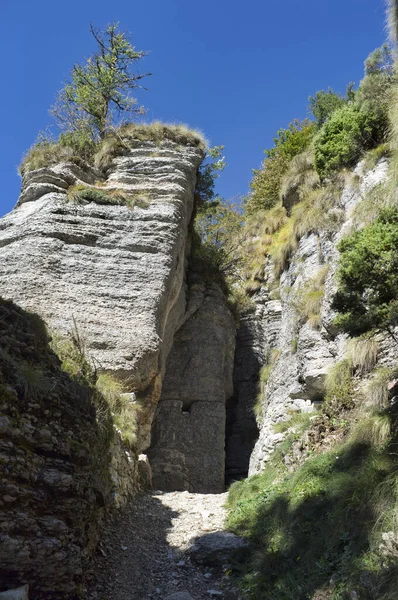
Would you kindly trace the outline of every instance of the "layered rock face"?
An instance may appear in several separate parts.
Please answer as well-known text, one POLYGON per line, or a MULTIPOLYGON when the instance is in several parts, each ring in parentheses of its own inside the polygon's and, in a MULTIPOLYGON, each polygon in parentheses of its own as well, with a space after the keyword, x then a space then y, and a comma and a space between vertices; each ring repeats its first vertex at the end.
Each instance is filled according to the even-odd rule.
POLYGON ((44 323, 36 316, 25 312, 11 303, 0 300, 0 588, 29 584, 32 598, 74 598, 82 592, 81 581, 89 559, 100 537, 102 521, 111 508, 124 505, 137 490, 137 463, 133 454, 123 447, 117 434, 110 435, 111 421, 96 412, 92 388, 84 383, 79 383, 62 371, 59 361, 49 347, 44 323))
MULTIPOLYGON (((265 355, 262 362, 269 361, 272 371, 264 386, 259 424, 259 436, 251 456, 249 474, 259 473, 277 444, 283 439, 284 434, 275 432, 275 424, 288 419, 293 412, 313 411, 323 399, 325 377, 332 366, 344 357, 346 350, 346 336, 342 334, 336 335, 332 325, 334 314, 331 309, 332 298, 337 288, 335 276, 338 258, 337 245, 340 239, 350 231, 352 210, 370 189, 386 178, 387 164, 384 159, 371 171, 363 175, 361 163, 353 174, 360 180, 355 184, 347 184, 340 197, 341 228, 334 233, 318 232, 302 238, 286 270, 282 273, 277 289, 270 293, 264 287, 255 297, 257 326, 263 328, 265 355), (302 290, 323 272, 325 279, 321 313, 317 325, 302 319, 297 308, 303 297, 302 290)), ((381 348, 380 359, 389 352, 389 340, 380 340, 381 348)))
POLYGON ((235 323, 225 301, 225 296, 216 284, 205 284, 198 276, 191 276, 185 322, 175 335, 173 346, 168 358, 162 392, 153 426, 152 445, 149 456, 153 472, 153 483, 155 488, 171 491, 180 490, 203 493, 219 493, 224 491, 225 469, 225 436, 226 402, 234 391, 232 378, 235 341, 235 323))
POLYGON ((63 164, 33 171, 24 177, 22 193, 16 209, 0 221, 0 288, 3 297, 14 301, 24 308, 38 312, 50 327, 64 333, 69 332, 75 322, 86 343, 87 352, 101 370, 110 370, 127 380, 129 389, 145 396, 145 410, 141 419, 139 451, 149 446, 152 415, 159 396, 161 376, 175 331, 183 321, 185 310, 184 274, 188 227, 191 218, 197 169, 203 158, 203 152, 195 147, 179 146, 168 140, 158 146, 151 142, 135 141, 128 153, 113 159, 105 178, 93 169, 83 169, 73 164, 63 164), (99 183, 103 191, 124 191, 138 200, 133 207, 82 201, 77 203, 67 200, 66 189, 73 184, 90 184, 99 183))

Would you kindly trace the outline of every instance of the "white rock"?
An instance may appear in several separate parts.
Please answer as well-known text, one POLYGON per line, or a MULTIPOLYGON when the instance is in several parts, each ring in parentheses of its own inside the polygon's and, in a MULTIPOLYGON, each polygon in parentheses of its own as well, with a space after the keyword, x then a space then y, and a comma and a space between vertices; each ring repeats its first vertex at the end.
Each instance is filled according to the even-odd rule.
POLYGON ((0 592, 0 600, 29 600, 29 585, 25 585, 11 590, 0 592))

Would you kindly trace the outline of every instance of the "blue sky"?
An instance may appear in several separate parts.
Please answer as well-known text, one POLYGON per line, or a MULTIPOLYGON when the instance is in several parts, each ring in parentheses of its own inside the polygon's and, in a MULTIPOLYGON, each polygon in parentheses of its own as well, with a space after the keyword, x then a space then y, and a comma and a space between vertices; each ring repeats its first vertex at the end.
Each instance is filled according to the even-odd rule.
POLYGON ((90 22, 101 28, 110 22, 119 21, 122 29, 130 32, 134 45, 149 52, 139 70, 151 70, 154 74, 147 81, 150 91, 141 93, 139 99, 148 109, 147 118, 186 123, 202 130, 213 145, 224 144, 228 167, 219 179, 217 191, 227 198, 247 193, 252 168, 260 166, 264 148, 269 147, 277 129, 286 126, 293 118, 306 116, 308 96, 318 90, 330 86, 343 93, 349 80, 359 81, 363 73, 363 62, 367 55, 385 40, 384 0, 245 0, 202 0, 196 3, 185 0, 70 0, 66 3, 44 0, 0 0, 0 20, 3 24, 0 45, 2 88, 0 103, 2 126, 0 149, 1 180, 0 215, 7 213, 15 204, 21 185, 16 169, 24 152, 35 140, 38 132, 52 122, 48 110, 74 63, 81 62, 96 49, 88 29, 90 22))

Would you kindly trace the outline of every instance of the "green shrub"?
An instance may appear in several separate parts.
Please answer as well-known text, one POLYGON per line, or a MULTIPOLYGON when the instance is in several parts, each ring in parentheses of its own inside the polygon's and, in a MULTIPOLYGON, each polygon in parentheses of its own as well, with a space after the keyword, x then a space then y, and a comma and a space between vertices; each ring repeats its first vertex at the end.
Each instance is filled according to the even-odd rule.
POLYGON ((373 222, 364 228, 343 239, 339 245, 340 256, 338 272, 339 289, 335 295, 332 304, 333 308, 340 313, 336 319, 336 324, 349 334, 355 336, 376 328, 388 330, 398 324, 398 212, 396 208, 382 210, 373 222))
POLYGON ((296 120, 291 123, 287 129, 280 129, 274 139, 274 146, 270 149, 265 151, 266 157, 261 168, 257 170, 253 170, 254 176, 250 184, 251 192, 246 201, 245 206, 245 210, 248 216, 257 212, 257 211, 270 209, 278 203, 280 196, 280 192, 283 176, 287 169, 290 161, 297 155, 307 149, 314 135, 314 125, 307 120, 303 121, 296 120))
POLYGON ((339 94, 335 92, 329 87, 328 90, 320 90, 316 92, 315 96, 309 98, 309 108, 315 119, 318 126, 322 126, 335 111, 346 103, 346 99, 339 94))
POLYGON ((342 168, 354 166, 364 151, 376 146, 381 142, 378 119, 375 114, 364 112, 356 104, 348 104, 336 110, 322 128, 315 138, 314 142, 315 156, 315 166, 321 179, 330 176, 333 172, 342 168))

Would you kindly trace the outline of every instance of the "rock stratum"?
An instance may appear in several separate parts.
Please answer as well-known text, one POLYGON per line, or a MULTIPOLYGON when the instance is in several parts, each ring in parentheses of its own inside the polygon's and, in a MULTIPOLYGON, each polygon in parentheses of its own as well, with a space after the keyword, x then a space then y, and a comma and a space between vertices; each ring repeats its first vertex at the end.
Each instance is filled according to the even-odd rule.
POLYGON ((34 598, 71 598, 80 593, 81 579, 100 535, 102 524, 114 507, 122 507, 140 486, 137 455, 151 447, 152 430, 154 441, 150 452, 155 484, 170 489, 219 492, 224 490, 225 402, 232 393, 232 380, 235 325, 219 286, 205 283, 199 275, 189 274, 190 235, 197 170, 205 155, 201 149, 192 145, 179 145, 166 139, 159 143, 130 140, 128 149, 112 159, 104 172, 82 164, 62 163, 24 173, 21 197, 13 211, 0 220, 0 296, 4 299, 5 321, 10 310, 17 323, 29 320, 33 311, 52 330, 64 335, 77 330, 88 357, 98 371, 111 373, 122 381, 133 402, 140 403, 136 449, 133 453, 125 448, 117 432, 104 446, 100 415, 90 396, 79 406, 80 392, 66 378, 41 326, 41 347, 36 346, 34 330, 19 334, 11 328, 1 338, 1 357, 8 355, 2 367, 1 425, 2 429, 2 519, 0 523, 1 590, 33 582, 34 598), (55 381, 54 387, 20 383, 21 361, 35 372, 32 376, 55 381), (98 189, 110 198, 108 203, 75 197, 71 190, 98 189), (174 479, 167 476, 170 452, 174 479), (18 360, 14 376, 7 366, 18 360), (118 201, 123 194, 130 199, 128 203, 118 201), (213 445, 210 454, 204 443, 213 445), (163 380, 164 393, 160 402, 163 380))

